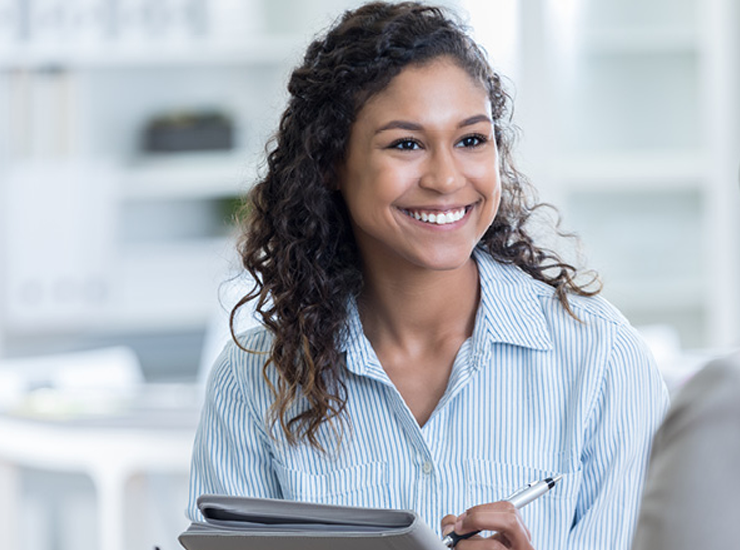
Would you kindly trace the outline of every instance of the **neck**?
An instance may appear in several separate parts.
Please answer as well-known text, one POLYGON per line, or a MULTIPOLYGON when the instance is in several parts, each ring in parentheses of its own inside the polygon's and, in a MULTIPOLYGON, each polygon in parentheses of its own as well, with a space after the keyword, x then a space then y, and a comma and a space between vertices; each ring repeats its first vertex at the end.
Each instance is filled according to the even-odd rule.
POLYGON ((392 270, 380 270, 366 269, 364 273, 365 281, 364 289, 358 303, 365 333, 374 345, 384 342, 411 348, 448 338, 465 339, 472 334, 479 298, 479 286, 477 265, 471 257, 465 264, 454 270, 439 271, 410 267, 402 269, 397 266, 392 270))

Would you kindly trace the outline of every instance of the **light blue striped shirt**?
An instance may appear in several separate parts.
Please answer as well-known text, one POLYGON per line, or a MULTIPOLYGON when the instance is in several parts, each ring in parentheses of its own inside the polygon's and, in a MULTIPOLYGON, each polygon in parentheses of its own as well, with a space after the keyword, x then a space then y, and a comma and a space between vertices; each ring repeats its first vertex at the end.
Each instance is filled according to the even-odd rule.
MULTIPOLYGON (((446 391, 425 425, 421 428, 385 372, 365 335, 355 306, 350 307, 347 337, 342 346, 346 354, 349 428, 338 451, 325 455, 304 444, 291 448, 277 426, 269 435, 264 420, 273 397, 261 374, 265 356, 244 352, 232 343, 226 347, 212 370, 194 448, 188 514, 192 520, 200 517, 194 500, 202 493, 215 493, 291 499, 337 504, 414 509, 436 531, 445 514, 459 514, 471 506, 500 500, 530 481, 562 473, 565 478, 549 493, 520 511, 532 535, 535 549, 627 549, 631 541, 652 437, 667 408, 668 394, 646 346, 625 319, 602 298, 571 297, 571 305, 580 322, 569 315, 555 297, 552 287, 531 278, 516 267, 500 264, 484 253, 476 251, 482 291, 473 334, 464 344, 456 357, 446 391)), ((268 352, 272 337, 263 327, 245 332, 242 343, 249 349, 268 352)), ((324 423, 319 439, 327 449, 336 449, 332 429, 324 423)))

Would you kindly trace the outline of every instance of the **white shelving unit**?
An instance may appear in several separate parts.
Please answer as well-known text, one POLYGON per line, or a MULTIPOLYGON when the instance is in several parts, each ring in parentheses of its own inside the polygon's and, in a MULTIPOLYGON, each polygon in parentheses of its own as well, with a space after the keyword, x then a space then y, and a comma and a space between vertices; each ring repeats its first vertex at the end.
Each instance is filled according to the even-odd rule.
POLYGON ((24 352, 15 342, 36 341, 38 352, 49 341, 85 335, 97 338, 129 333, 202 332, 218 307, 218 289, 235 261, 229 224, 229 212, 256 177, 266 138, 273 131, 284 103, 287 78, 311 36, 343 8, 359 2, 335 0, 308 3, 291 0, 236 2, 229 0, 172 0, 147 6, 148 2, 97 0, 72 5, 54 0, 0 1, 0 193, 0 356, 24 352), (227 114, 235 126, 235 143, 232 151, 146 154, 140 144, 144 125, 154 116, 176 111, 193 112, 213 110, 227 114), (183 26, 172 34, 157 20, 147 21, 155 9, 172 9, 171 20, 183 26), (107 30, 92 28, 94 20, 107 30))
POLYGON ((174 66, 190 67, 199 66, 242 67, 249 64, 267 66, 282 65, 301 48, 300 36, 288 34, 271 35, 261 31, 259 35, 245 36, 237 42, 219 42, 198 36, 185 43, 138 43, 132 44, 102 43, 90 49, 86 44, 72 43, 63 44, 49 43, 11 46, 0 52, 0 64, 5 67, 42 68, 54 65, 78 69, 89 69, 132 68, 174 66))
POLYGON ((527 142, 527 156, 534 159, 532 173, 544 197, 564 209, 566 228, 575 230, 583 240, 589 260, 603 275, 606 295, 637 325, 668 324, 677 329, 684 346, 720 348, 740 345, 740 189, 737 182, 740 159, 740 119, 738 112, 740 61, 740 7, 735 0, 586 0, 560 3, 548 0, 529 0, 522 7, 534 29, 522 28, 523 70, 524 134, 536 136, 527 142), (548 91, 535 97, 531 89, 548 91))
POLYGON ((248 161, 248 155, 240 153, 207 153, 170 154, 150 155, 140 158, 125 167, 124 180, 121 184, 122 199, 129 200, 178 199, 220 197, 228 198, 244 191, 245 181, 251 181, 256 175, 255 165, 259 160, 248 161))

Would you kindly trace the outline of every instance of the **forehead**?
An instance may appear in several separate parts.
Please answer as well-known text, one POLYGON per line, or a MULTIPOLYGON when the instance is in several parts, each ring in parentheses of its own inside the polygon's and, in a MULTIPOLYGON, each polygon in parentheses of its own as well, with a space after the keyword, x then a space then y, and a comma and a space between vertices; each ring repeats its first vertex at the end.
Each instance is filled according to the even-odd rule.
POLYGON ((483 83, 460 66, 453 58, 441 57, 422 64, 408 66, 392 79, 386 87, 371 97, 358 112, 356 123, 364 120, 402 116, 414 118, 425 118, 445 112, 449 117, 458 114, 464 118, 473 114, 484 114, 491 115, 491 106, 487 91, 483 83))

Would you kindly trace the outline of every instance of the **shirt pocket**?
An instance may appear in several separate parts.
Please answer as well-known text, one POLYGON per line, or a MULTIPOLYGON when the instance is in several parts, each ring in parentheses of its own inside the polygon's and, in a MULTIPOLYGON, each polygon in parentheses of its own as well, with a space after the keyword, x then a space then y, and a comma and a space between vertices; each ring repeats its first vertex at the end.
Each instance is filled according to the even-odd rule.
POLYGON ((389 492, 388 470, 386 464, 381 462, 372 462, 341 468, 333 469, 318 473, 286 468, 278 464, 275 465, 284 498, 294 500, 328 504, 389 508, 389 492))
MULTIPOLYGON (((537 533, 552 533, 554 529, 566 536, 574 520, 576 506, 582 483, 582 475, 581 471, 569 472, 560 472, 513 464, 500 463, 481 459, 468 459, 465 466, 466 500, 466 509, 473 506, 503 500, 531 482, 561 475, 564 477, 551 490, 521 509, 520 513, 524 522, 532 533, 535 542, 537 533)), ((534 547, 543 547, 535 543, 534 547)))

